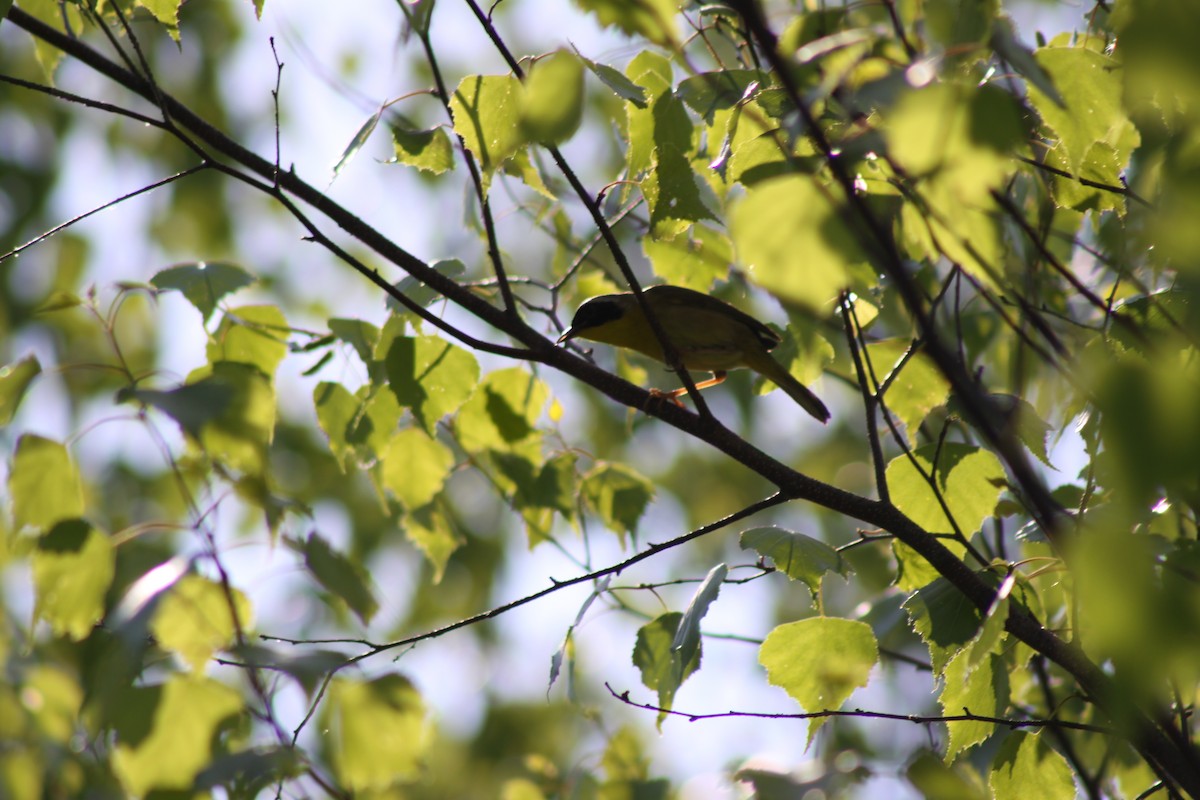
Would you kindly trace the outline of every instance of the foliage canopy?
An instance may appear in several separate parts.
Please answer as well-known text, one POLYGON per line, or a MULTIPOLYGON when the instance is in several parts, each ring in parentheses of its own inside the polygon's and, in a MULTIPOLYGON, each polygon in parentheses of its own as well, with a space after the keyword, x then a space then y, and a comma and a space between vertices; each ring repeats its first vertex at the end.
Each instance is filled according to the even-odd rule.
MULTIPOLYGON (((1170 0, 1097 0, 1073 29, 1047 38, 1023 29, 1022 9, 956 0, 862 4, 578 0, 574 5, 400 0, 388 7, 399 78, 353 120, 298 112, 292 81, 352 98, 383 69, 344 53, 341 67, 314 66, 304 41, 268 39, 274 4, 0 0, 0 437, 7 452, 0 548, 6 614, 0 630, 0 792, 6 796, 290 796, 598 798, 679 796, 679 716, 706 726, 728 780, 762 798, 881 793, 934 797, 1200 796, 1200 759, 1191 715, 1200 689, 1200 301, 1200 79, 1191 9, 1170 0), (700 396, 687 376, 621 353, 554 345, 571 310, 589 296, 661 282, 708 291, 773 322, 784 339, 775 354, 835 410, 827 431, 745 374, 700 396), (307 174, 289 155, 329 129, 348 131, 325 173, 307 174), (740 734, 746 721, 784 746, 787 767, 765 769, 740 734), (646 386, 692 386, 686 408, 656 400, 646 386), (588 29, 584 40, 535 21, 540 12, 588 29)), ((384 17, 349 7, 321 9, 365 41, 384 17)))

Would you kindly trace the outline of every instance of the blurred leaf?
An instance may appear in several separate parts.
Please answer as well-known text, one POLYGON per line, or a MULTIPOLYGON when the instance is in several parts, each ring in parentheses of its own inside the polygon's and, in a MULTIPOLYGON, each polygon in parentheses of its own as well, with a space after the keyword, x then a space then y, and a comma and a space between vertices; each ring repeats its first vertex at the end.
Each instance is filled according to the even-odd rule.
POLYGON ((925 5, 926 24, 933 37, 952 55, 962 52, 966 45, 976 45, 987 39, 1000 6, 999 0, 931 0, 925 5))
POLYGON ((195 675, 172 675, 164 684, 128 687, 121 703, 116 705, 116 743, 112 760, 113 768, 123 787, 131 795, 145 796, 150 790, 191 790, 196 777, 212 762, 214 735, 225 720, 241 711, 244 703, 237 691, 208 678, 195 675))
POLYGON ((233 387, 219 379, 205 378, 191 384, 186 384, 176 389, 166 391, 125 387, 116 394, 118 402, 134 401, 159 409, 174 419, 186 433, 196 436, 205 425, 219 418, 228 411, 235 398, 236 393, 233 387))
POLYGON ((594 13, 602 26, 616 26, 626 34, 643 36, 657 45, 670 45, 678 40, 678 32, 676 24, 677 6, 672 0, 642 0, 636 3, 625 0, 575 0, 577 5, 587 11, 594 13))
POLYGON ((30 355, 18 361, 0 368, 0 427, 5 427, 11 423, 32 382, 41 372, 41 366, 36 356, 30 355))
POLYGON ((1033 53, 1018 40, 1013 20, 1006 16, 998 16, 993 23, 990 44, 997 54, 1012 67, 1028 82, 1034 86, 1050 101, 1061 107, 1066 108, 1065 102, 1055 86, 1052 79, 1037 61, 1033 53))
POLYGON ((202 673, 215 652, 232 647, 236 640, 236 630, 231 603, 235 609, 240 628, 244 631, 252 624, 253 615, 248 598, 238 589, 230 587, 231 597, 220 584, 197 575, 187 575, 176 582, 159 602, 150 625, 150 630, 162 647, 177 654, 196 673, 202 673))
POLYGON ((676 660, 679 665, 690 664, 694 659, 699 663, 701 638, 700 623, 712 603, 716 600, 723 582, 728 574, 728 570, 725 564, 719 564, 710 570, 694 594, 678 625, 671 647, 678 654, 676 660))
POLYGON ((826 573, 834 572, 845 577, 849 572, 849 567, 835 550, 827 544, 811 537, 774 527, 763 527, 743 531, 739 538, 739 545, 743 550, 752 549, 762 557, 771 559, 775 566, 792 580, 802 580, 815 597, 820 591, 821 583, 826 573))
POLYGON ((279 308, 271 305, 237 307, 227 311, 207 347, 207 357, 211 363, 224 362, 234 362, 257 367, 265 376, 272 377, 287 352, 288 323, 279 308))
POLYGON ((180 40, 179 29, 179 9, 182 4, 183 0, 138 0, 136 4, 147 9, 157 21, 164 25, 173 39, 177 42, 180 40))
POLYGON ((419 428, 405 428, 396 433, 380 456, 381 483, 408 509, 414 509, 427 504, 440 492, 455 462, 453 452, 419 428))
POLYGON ((8 478, 14 527, 17 531, 25 525, 47 529, 62 520, 80 517, 84 514, 83 488, 79 473, 66 448, 60 443, 32 434, 25 434, 18 439, 8 478))
POLYGON ((928 800, 990 800, 990 796, 974 767, 965 759, 959 759, 949 764, 940 756, 930 751, 922 751, 909 765, 904 777, 928 800))
POLYGON ((441 581, 450 557, 462 544, 444 513, 440 510, 435 502, 409 512, 404 517, 405 534, 424 554, 433 568, 432 582, 436 584, 441 581))
POLYGON ((992 766, 989 781, 995 800, 1016 800, 1033 796, 1054 797, 1070 797, 1076 795, 1077 789, 1071 768, 1062 756, 1045 742, 1042 734, 1032 734, 1016 731, 1010 733, 1001 745, 992 766))
POLYGON ((60 521, 39 538, 32 559, 35 599, 34 618, 48 621, 54 633, 79 641, 87 638, 105 614, 105 598, 114 578, 116 557, 110 537, 80 519, 60 521))
POLYGON ((654 495, 655 491, 653 484, 630 467, 614 463, 599 463, 584 476, 581 485, 583 496, 589 507, 596 513, 607 528, 617 533, 623 546, 627 536, 636 536, 637 525, 654 495))
POLYGON ((926 476, 932 480, 947 508, 963 534, 968 536, 981 528, 984 521, 993 515, 1006 479, 1003 467, 990 451, 957 442, 945 442, 940 445, 927 445, 912 451, 912 460, 907 456, 898 456, 887 465, 886 475, 893 503, 914 522, 927 531, 935 533, 949 533, 955 531, 926 476))
POLYGON ((527 75, 520 110, 520 125, 522 133, 528 141, 552 144, 559 144, 570 138, 579 126, 583 110, 583 67, 578 58, 568 51, 560 50, 550 56, 539 59, 527 75))
POLYGON ((479 365, 472 354, 437 336, 398 337, 392 342, 385 359, 385 368, 390 388, 401 406, 409 407, 426 430, 432 432, 437 422, 447 415, 456 412, 474 391, 479 379, 479 365))
POLYGON ((375 350, 380 337, 380 329, 374 325, 363 320, 355 319, 331 318, 328 322, 330 333, 343 342, 350 345, 368 370, 373 381, 382 378, 375 355, 375 350))
POLYGON ((844 227, 840 214, 827 189, 808 176, 794 175, 756 184, 730 212, 730 231, 738 256, 750 280, 785 301, 816 310, 824 308, 848 283, 847 264, 864 260, 856 235, 844 227))
POLYGON ((738 69, 716 71, 699 73, 683 80, 675 87, 675 95, 694 111, 712 124, 714 111, 731 109, 741 101, 749 88, 756 84, 763 85, 769 83, 770 79, 764 72, 758 70, 738 69))
POLYGON ((452 144, 444 128, 438 127, 427 130, 408 130, 393 125, 391 129, 394 152, 394 163, 401 163, 435 175, 439 175, 454 168, 454 153, 452 144))
POLYGON ((205 452, 231 469, 254 475, 262 475, 267 465, 267 450, 274 436, 276 406, 275 391, 270 381, 255 367, 230 361, 220 361, 212 365, 211 375, 199 379, 196 383, 207 382, 224 387, 230 398, 224 412, 201 427, 198 440, 205 452))
MULTIPOLYGON (((767 671, 769 683, 782 688, 808 712, 839 709, 855 689, 866 686, 871 670, 878 661, 878 651, 873 632, 865 623, 845 619, 818 617, 780 625, 771 632, 760 647, 759 661, 767 671)), ((821 723, 818 718, 810 721, 808 741, 812 740, 821 723)))
POLYGON ((342 599, 364 624, 368 624, 380 606, 374 595, 369 574, 361 565, 333 549, 325 539, 315 532, 311 532, 302 544, 306 567, 323 587, 332 594, 342 599))
POLYGON ((321 382, 314 388, 314 402, 318 423, 329 440, 330 450, 343 473, 352 462, 355 448, 350 441, 352 427, 355 422, 361 419, 361 402, 339 383, 321 382))
POLYGON ((363 147, 377 126, 385 109, 380 108, 362 124, 344 151, 333 169, 332 180, 336 180, 344 168, 363 147))
POLYGON ((198 309, 207 323, 221 298, 256 282, 256 278, 240 267, 233 264, 221 262, 197 262, 178 265, 158 272, 151 279, 151 283, 160 291, 178 290, 198 309))
POLYGON ((425 705, 419 693, 408 679, 396 674, 389 674, 370 680, 337 677, 331 683, 323 709, 323 727, 328 729, 328 744, 335 776, 353 792, 382 791, 400 783, 407 783, 417 778, 429 745, 429 733, 425 718, 425 705))
POLYGON ((83 299, 74 293, 60 290, 55 290, 35 310, 39 314, 65 310, 78 307, 84 303, 83 299))
POLYGON ((307 696, 311 697, 322 681, 329 672, 345 664, 346 656, 331 650, 313 649, 309 648, 291 651, 279 651, 257 644, 249 643, 236 649, 236 656, 246 663, 266 669, 282 671, 295 679, 303 688, 307 696))

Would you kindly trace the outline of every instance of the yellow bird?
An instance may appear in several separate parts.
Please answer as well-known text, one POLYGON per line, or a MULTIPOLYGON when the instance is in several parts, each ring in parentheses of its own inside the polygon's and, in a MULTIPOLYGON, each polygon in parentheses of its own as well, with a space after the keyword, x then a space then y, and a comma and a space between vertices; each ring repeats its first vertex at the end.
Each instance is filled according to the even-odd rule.
MULTIPOLYGON (((712 372, 714 378, 695 384, 700 389, 721 383, 730 369, 749 368, 777 384, 806 411, 824 424, 831 415, 818 397, 794 378, 769 352, 780 342, 780 337, 762 323, 731 305, 705 294, 681 287, 660 285, 644 290, 643 297, 687 370, 712 372)), ((662 348, 636 298, 631 292, 593 297, 579 307, 569 328, 557 341, 561 344, 576 337, 633 350, 665 363, 662 348)), ((677 403, 685 387, 664 394, 677 403)))

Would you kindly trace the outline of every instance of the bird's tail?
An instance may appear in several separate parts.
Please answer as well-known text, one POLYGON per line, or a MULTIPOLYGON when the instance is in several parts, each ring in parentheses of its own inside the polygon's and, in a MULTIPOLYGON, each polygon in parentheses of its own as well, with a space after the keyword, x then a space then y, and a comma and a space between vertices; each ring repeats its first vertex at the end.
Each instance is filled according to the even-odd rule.
POLYGON ((769 379, 782 389, 798 404, 808 413, 824 424, 830 419, 830 413, 822 401, 810 390, 793 377, 782 365, 769 355, 765 355, 763 363, 752 365, 755 370, 769 379))

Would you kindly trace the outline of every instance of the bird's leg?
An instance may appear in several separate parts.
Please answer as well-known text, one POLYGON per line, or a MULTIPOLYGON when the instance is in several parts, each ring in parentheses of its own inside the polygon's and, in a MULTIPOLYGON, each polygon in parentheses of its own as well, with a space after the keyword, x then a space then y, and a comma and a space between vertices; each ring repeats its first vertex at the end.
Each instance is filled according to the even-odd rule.
MULTIPOLYGON (((727 375, 726 371, 715 371, 712 378, 695 384, 695 388, 699 390, 720 384, 726 379, 727 375)), ((678 405, 683 406, 679 398, 689 392, 685 386, 669 392, 659 392, 665 397, 669 398, 678 405)), ((660 390, 650 390, 654 393, 660 390)))

